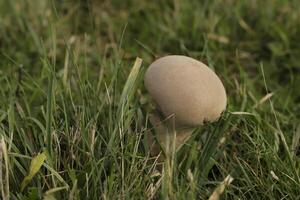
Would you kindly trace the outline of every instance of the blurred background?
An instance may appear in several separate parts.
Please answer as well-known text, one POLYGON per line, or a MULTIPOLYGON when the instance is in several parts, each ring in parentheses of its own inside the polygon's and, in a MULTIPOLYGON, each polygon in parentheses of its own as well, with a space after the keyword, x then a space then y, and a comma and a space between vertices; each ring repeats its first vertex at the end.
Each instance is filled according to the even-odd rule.
MULTIPOLYGON (((272 80, 269 84, 270 89, 276 90, 289 84, 290 92, 297 93, 292 90, 299 81, 295 74, 299 73, 299 32, 300 26, 299 17, 300 13, 299 2, 295 0, 288 1, 274 0, 259 1, 255 0, 245 1, 226 0, 218 1, 200 1, 196 0, 186 1, 175 0, 171 1, 115 0, 110 1, 90 0, 72 1, 68 0, 64 1, 49 0, 29 1, 16 0, 12 1, 0 0, 0 25, 1 69, 2 73, 13 73, 16 69, 16 65, 21 65, 29 73, 41 70, 41 56, 46 56, 55 59, 56 71, 62 70, 67 58, 72 59, 80 66, 85 65, 89 69, 88 73, 95 74, 107 59, 116 58, 116 53, 122 60, 131 60, 138 56, 148 63, 156 57, 160 57, 167 54, 183 54, 199 59, 220 71, 227 78, 233 77, 236 73, 240 74, 240 68, 245 71, 247 76, 253 80, 262 78, 259 75, 259 64, 263 63, 267 78, 272 80), (68 50, 72 50, 72 55, 68 55, 68 50)), ((258 90, 262 87, 258 86, 258 90)))

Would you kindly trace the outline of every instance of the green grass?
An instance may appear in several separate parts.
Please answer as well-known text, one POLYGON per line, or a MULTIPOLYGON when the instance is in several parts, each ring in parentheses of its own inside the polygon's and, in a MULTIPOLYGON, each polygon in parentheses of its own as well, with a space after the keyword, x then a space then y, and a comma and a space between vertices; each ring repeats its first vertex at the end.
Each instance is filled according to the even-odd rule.
POLYGON ((296 0, 239 0, 213 0, 209 1, 189 0, 158 1, 126 0, 99 1, 95 0, 68 1, 50 0, 0 0, 0 191, 1 199, 67 199, 207 199, 229 174, 234 179, 221 195, 221 199, 300 199, 300 161, 299 156, 300 114, 300 2, 296 0), (227 111, 218 122, 199 128, 183 148, 166 162, 163 173, 156 172, 156 161, 147 154, 144 134, 151 129, 148 118, 153 108, 151 101, 143 85, 143 74, 151 62, 167 54, 180 54, 190 56, 204 62, 220 76, 228 93, 227 111), (41 152, 46 152, 46 161, 22 192, 20 184, 28 174, 31 160, 41 152), (137 56, 143 60, 142 65, 134 65, 137 56))

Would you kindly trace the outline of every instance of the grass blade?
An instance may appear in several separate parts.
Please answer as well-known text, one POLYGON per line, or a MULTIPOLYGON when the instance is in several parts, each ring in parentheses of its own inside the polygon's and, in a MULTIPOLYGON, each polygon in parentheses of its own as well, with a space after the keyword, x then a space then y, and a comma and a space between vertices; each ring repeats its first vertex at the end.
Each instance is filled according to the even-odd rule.
POLYGON ((35 176, 42 166, 47 157, 45 152, 42 152, 44 153, 39 154, 34 158, 32 160, 29 169, 28 174, 23 180, 21 184, 21 190, 22 192, 29 183, 30 183, 34 176, 35 176))

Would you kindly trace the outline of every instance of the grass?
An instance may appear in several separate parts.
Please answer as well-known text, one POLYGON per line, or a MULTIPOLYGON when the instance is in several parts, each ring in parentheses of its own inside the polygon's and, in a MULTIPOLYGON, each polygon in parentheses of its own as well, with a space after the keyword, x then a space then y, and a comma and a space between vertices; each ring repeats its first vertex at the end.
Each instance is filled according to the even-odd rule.
POLYGON ((9 0, 0 0, 0 187, 2 199, 203 199, 218 197, 222 199, 300 199, 300 161, 299 156, 300 118, 300 36, 300 2, 296 0, 237 1, 231 0, 218 1, 179 0, 167 1, 120 0, 106 1, 86 0, 76 1, 41 0, 37 1, 9 0), (202 61, 215 70, 222 80, 228 93, 228 110, 218 122, 199 128, 183 148, 166 163, 162 174, 155 170, 155 158, 149 157, 143 135, 151 129, 148 118, 153 108, 149 97, 143 86, 143 74, 151 62, 157 58, 169 54, 180 54, 190 56, 202 61), (31 161, 43 152, 47 157, 36 174, 22 191, 20 185, 29 172, 31 161), (235 180, 222 189, 229 175, 235 180))

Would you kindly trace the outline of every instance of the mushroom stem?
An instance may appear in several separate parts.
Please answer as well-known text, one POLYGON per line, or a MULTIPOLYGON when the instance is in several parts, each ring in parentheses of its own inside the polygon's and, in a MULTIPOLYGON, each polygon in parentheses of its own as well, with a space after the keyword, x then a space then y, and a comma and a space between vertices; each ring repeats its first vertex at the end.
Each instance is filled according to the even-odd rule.
MULTIPOLYGON (((151 132, 149 131, 146 136, 147 138, 149 149, 151 156, 158 156, 162 150, 163 150, 166 155, 170 155, 170 154, 179 150, 183 145, 190 137, 191 136, 194 129, 195 128, 184 128, 176 127, 175 129, 175 121, 173 117, 170 118, 166 120, 162 120, 158 113, 156 112, 150 117, 150 121, 154 129, 155 130, 151 132)), ((164 160, 161 156, 159 160, 164 160)))

